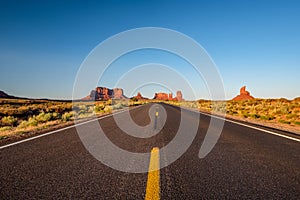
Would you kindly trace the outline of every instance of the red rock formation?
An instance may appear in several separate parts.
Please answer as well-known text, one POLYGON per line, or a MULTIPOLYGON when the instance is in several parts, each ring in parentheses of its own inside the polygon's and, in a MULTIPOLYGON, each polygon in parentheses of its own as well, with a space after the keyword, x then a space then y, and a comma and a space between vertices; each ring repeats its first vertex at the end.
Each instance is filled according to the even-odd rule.
MULTIPOLYGON (((81 99, 82 100, 100 100, 119 99, 125 99, 128 97, 125 97, 123 93, 123 89, 119 88, 110 89, 105 87, 98 87, 91 91, 90 95, 87 96, 81 99)), ((154 99, 167 101, 168 100, 177 101, 181 101, 183 100, 181 91, 177 91, 176 96, 174 99, 172 93, 169 94, 165 93, 155 93, 154 99)), ((132 99, 134 98, 139 100, 142 99, 149 99, 144 97, 143 97, 140 92, 137 95, 137 96, 132 97, 132 99)))
POLYGON ((140 92, 139 91, 136 97, 138 99, 142 99, 143 98, 140 92))
POLYGON ((153 99, 162 100, 166 101, 167 100, 177 101, 181 101, 183 100, 181 91, 177 91, 177 94, 175 98, 173 98, 173 94, 171 92, 170 94, 164 93, 155 93, 155 95, 153 99))
POLYGON ((119 88, 114 88, 113 90, 113 94, 115 99, 120 99, 124 98, 123 93, 123 89, 119 88))
POLYGON ((105 87, 97 87, 96 89, 91 91, 90 95, 82 99, 85 100, 101 100, 118 99, 122 99, 126 98, 123 94, 123 89, 119 88, 110 89, 105 87))
POLYGON ((149 99, 144 97, 143 97, 139 91, 136 97, 135 95, 132 99, 134 98, 138 100, 142 100, 149 99))
POLYGON ((138 92, 138 93, 135 97, 135 98, 140 99, 142 98, 142 96, 140 92, 138 92))
POLYGON ((160 100, 166 100, 164 101, 169 100, 169 97, 167 93, 155 93, 155 95, 153 99, 160 100))
POLYGON ((243 86, 240 90, 240 95, 249 95, 251 94, 247 91, 246 90, 246 86, 243 86))
POLYGON ((232 99, 235 100, 248 100, 253 99, 255 98, 251 96, 250 93, 251 92, 246 91, 246 86, 243 86, 240 90, 240 94, 235 97, 235 98, 232 99))
POLYGON ((176 94, 177 101, 182 101, 183 100, 182 96, 182 92, 181 91, 177 91, 177 96, 176 94))

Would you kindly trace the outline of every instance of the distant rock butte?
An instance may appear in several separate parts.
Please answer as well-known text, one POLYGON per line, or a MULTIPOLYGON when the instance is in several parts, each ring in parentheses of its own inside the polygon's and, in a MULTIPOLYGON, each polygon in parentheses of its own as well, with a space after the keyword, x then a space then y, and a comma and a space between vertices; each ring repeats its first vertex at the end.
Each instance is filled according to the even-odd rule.
MULTIPOLYGON (((111 89, 104 87, 98 87, 94 89, 96 90, 92 90, 89 95, 81 99, 82 100, 101 100, 118 99, 129 99, 124 95, 123 90, 124 89, 118 88, 111 89)), ((177 91, 176 95, 177 96, 173 98, 172 93, 169 94, 165 93, 155 93, 155 95, 153 99, 162 100, 166 100, 181 101, 183 100, 181 91, 177 91)), ((149 98, 147 98, 142 96, 140 92, 137 92, 139 93, 135 96, 130 99, 134 99, 133 98, 140 100, 145 100, 149 98)))
POLYGON ((159 100, 163 100, 167 101, 165 100, 181 101, 183 100, 182 96, 182 92, 181 91, 177 91, 176 95, 177 96, 173 98, 173 94, 172 93, 166 94, 168 93, 155 93, 153 100, 154 99, 159 100))
POLYGON ((119 88, 110 89, 105 87, 97 87, 96 89, 91 91, 90 95, 89 95, 81 100, 101 100, 118 99, 127 99, 127 97, 125 97, 123 93, 123 89, 119 88))
POLYGON ((139 91, 138 94, 132 98, 134 98, 140 100, 144 100, 149 99, 144 97, 143 97, 139 91))
POLYGON ((254 97, 250 95, 250 92, 246 91, 246 86, 243 86, 240 90, 240 94, 238 95, 234 98, 232 99, 235 100, 246 100, 255 99, 254 97))

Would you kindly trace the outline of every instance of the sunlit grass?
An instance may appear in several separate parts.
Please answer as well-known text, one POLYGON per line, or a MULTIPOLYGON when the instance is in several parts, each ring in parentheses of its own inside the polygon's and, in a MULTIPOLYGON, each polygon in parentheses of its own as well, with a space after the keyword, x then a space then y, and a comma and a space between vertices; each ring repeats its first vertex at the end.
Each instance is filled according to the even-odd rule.
POLYGON ((90 101, 74 102, 66 102, 39 100, 0 99, 0 139, 4 139, 12 136, 25 135, 28 133, 43 130, 58 125, 70 124, 77 120, 85 120, 93 117, 111 113, 117 110, 132 106, 142 105, 151 102, 161 102, 206 112, 236 117, 238 119, 252 120, 260 122, 268 122, 286 126, 297 127, 300 131, 300 98, 292 100, 280 99, 259 99, 240 101, 212 101, 208 100, 188 101, 171 101, 149 100, 118 100, 98 101, 94 102, 90 101))
POLYGON ((27 133, 41 130, 58 125, 71 123, 75 120, 82 120, 107 114, 126 107, 140 105, 144 104, 149 102, 142 100, 138 101, 126 100, 118 100, 98 101, 94 102, 90 101, 74 102, 65 102, 40 100, 0 99, 0 139, 4 139, 12 136, 23 135, 27 133))
POLYGON ((293 100, 282 99, 259 99, 239 101, 212 101, 208 100, 190 101, 181 102, 171 101, 165 102, 173 105, 196 109, 200 111, 219 114, 225 114, 228 116, 232 116, 241 119, 249 119, 262 122, 269 122, 277 124, 289 125, 300 129, 300 97, 293 100))

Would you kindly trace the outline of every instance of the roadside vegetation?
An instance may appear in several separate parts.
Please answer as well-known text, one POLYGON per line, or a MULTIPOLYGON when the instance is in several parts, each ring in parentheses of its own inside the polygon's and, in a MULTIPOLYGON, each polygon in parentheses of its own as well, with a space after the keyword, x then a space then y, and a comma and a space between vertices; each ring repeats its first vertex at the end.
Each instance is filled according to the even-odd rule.
POLYGON ((127 107, 141 105, 147 103, 147 101, 139 100, 114 100, 90 102, 74 102, 76 103, 59 101, 37 100, 7 99, 0 99, 0 140, 5 139, 10 137, 23 136, 29 133, 36 132, 60 125, 61 126, 74 123, 74 120, 83 120, 111 113, 117 110, 127 107))
MULTIPOLYGON (((83 121, 93 117, 96 117, 114 112, 123 108, 145 104, 151 102, 163 102, 156 100, 140 100, 136 99, 128 100, 114 100, 90 102, 86 101, 72 103, 71 102, 40 100, 3 99, 0 99, 0 140, 6 139, 12 137, 21 137, 33 133, 73 124, 75 120, 83 121)), ((222 115, 226 114, 226 116, 235 119, 252 122, 300 133, 300 97, 293 100, 281 99, 261 99, 238 101, 211 101, 207 100, 191 101, 162 101, 165 103, 197 110, 204 112, 213 113, 218 115, 222 115)))
POLYGON ((171 104, 188 108, 196 109, 203 112, 213 113, 222 115, 226 114, 226 116, 236 119, 253 122, 257 122, 264 125, 274 125, 278 128, 285 127, 290 128, 294 128, 291 130, 298 130, 300 133, 300 98, 296 98, 293 100, 289 100, 282 98, 280 99, 259 99, 239 101, 216 101, 202 100, 196 101, 174 102, 170 101, 169 104, 171 104))

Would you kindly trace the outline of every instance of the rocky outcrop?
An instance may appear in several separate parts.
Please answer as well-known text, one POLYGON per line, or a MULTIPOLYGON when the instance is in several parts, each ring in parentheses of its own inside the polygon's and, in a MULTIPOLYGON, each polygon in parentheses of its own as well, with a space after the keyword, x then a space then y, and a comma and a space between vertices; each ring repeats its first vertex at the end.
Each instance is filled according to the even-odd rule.
MULTIPOLYGON (((111 99, 129 99, 124 95, 123 90, 124 89, 118 88, 111 89, 104 87, 98 87, 94 89, 96 90, 92 90, 89 95, 81 99, 82 100, 86 100, 90 101, 97 100, 95 101, 101 100, 105 101, 111 99)), ((154 99, 167 101, 168 100, 177 101, 181 101, 183 100, 181 91, 177 91, 176 96, 174 99, 172 93, 169 94, 165 93, 155 93, 154 99)), ((140 92, 138 92, 137 96, 132 97, 131 99, 144 100, 149 99, 144 97, 143 97, 140 92)))
POLYGON ((139 91, 138 94, 135 96, 131 98, 133 99, 140 100, 144 100, 148 99, 148 98, 143 97, 139 91))
POLYGON ((254 99, 254 97, 250 95, 250 92, 246 91, 246 86, 243 86, 240 90, 240 94, 238 95, 234 98, 232 99, 235 100, 247 100, 254 99))
POLYGON ((152 99, 161 100, 166 100, 164 101, 169 100, 169 95, 166 93, 155 93, 154 98, 152 99))
POLYGON ((113 91, 113 95, 115 99, 124 99, 125 98, 123 94, 123 89, 119 88, 114 88, 113 91))
POLYGON ((183 100, 182 93, 181 91, 177 91, 177 93, 176 97, 177 101, 182 101, 183 100))
POLYGON ((181 101, 183 100, 182 96, 182 92, 181 91, 177 91, 176 96, 177 97, 173 98, 173 94, 172 93, 166 94, 168 93, 155 93, 155 95, 153 99, 160 100, 168 101, 166 100, 173 101, 181 101))
POLYGON ((101 100, 118 99, 126 99, 126 98, 123 93, 123 89, 119 88, 110 89, 105 87, 97 87, 96 89, 91 91, 90 95, 89 95, 81 100, 101 100))

